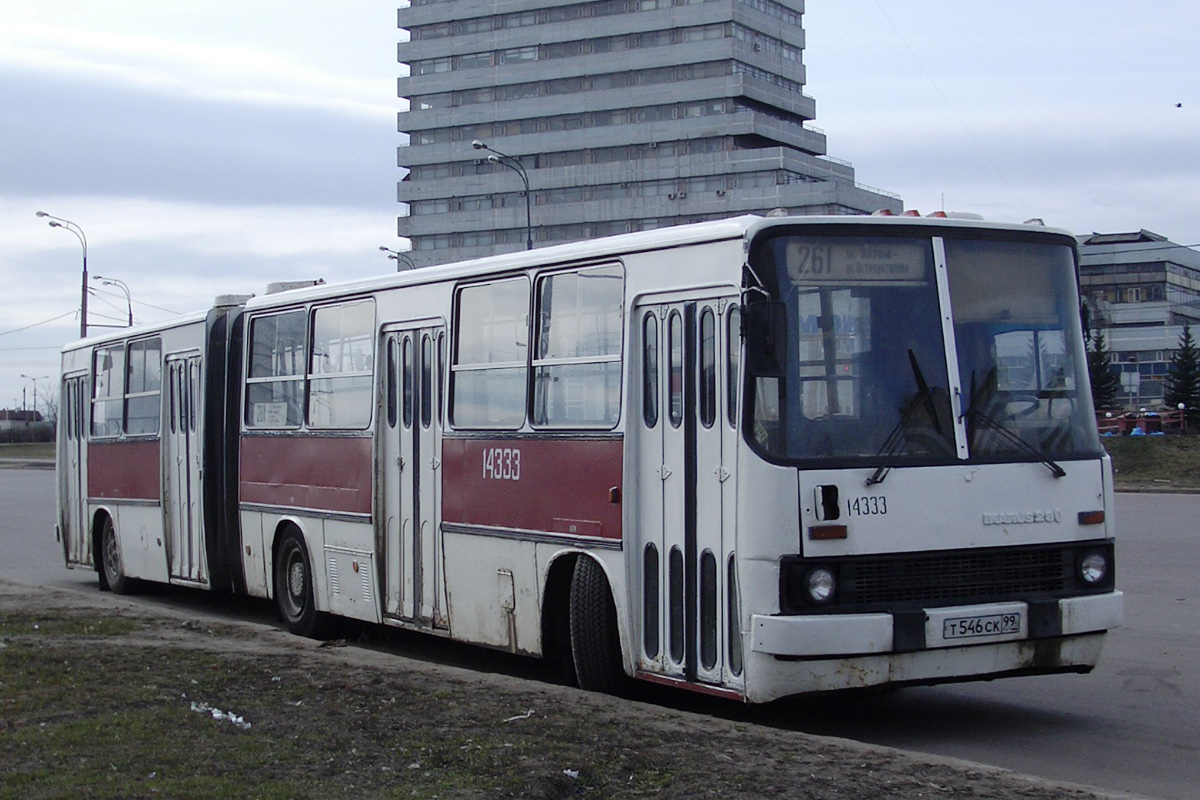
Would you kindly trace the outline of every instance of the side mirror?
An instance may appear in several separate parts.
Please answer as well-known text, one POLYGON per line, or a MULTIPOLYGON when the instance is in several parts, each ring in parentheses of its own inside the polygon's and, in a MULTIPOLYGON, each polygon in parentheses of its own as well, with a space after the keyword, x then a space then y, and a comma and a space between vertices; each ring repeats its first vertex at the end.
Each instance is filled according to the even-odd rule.
POLYGON ((760 377, 784 377, 783 358, 786 351, 786 309, 782 301, 753 301, 745 307, 747 368, 753 374, 760 377))

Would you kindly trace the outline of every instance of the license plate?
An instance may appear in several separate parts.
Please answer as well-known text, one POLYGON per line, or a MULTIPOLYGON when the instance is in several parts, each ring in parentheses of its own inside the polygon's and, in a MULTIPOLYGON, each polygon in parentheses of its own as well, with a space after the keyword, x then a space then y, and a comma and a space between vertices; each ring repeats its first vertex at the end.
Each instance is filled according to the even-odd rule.
POLYGON ((1021 612, 1002 614, 972 616, 943 620, 943 639, 953 639, 1006 635, 1019 633, 1021 629, 1021 612))

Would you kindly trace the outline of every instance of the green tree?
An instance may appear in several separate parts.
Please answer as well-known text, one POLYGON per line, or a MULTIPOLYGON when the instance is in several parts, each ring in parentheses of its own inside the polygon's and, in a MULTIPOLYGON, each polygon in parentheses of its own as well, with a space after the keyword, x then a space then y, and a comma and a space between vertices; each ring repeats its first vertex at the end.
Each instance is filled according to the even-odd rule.
POLYGON ((1103 410, 1117 408, 1117 396, 1121 388, 1120 374, 1117 368, 1112 362, 1112 357, 1102 330, 1097 330, 1092 337, 1091 347, 1088 351, 1088 370, 1095 407, 1103 410))
POLYGON ((1179 342, 1179 347, 1172 355, 1164 385, 1164 400, 1166 405, 1173 407, 1183 404, 1186 409, 1185 416, 1190 426, 1200 423, 1200 355, 1190 330, 1190 323, 1185 323, 1179 342))

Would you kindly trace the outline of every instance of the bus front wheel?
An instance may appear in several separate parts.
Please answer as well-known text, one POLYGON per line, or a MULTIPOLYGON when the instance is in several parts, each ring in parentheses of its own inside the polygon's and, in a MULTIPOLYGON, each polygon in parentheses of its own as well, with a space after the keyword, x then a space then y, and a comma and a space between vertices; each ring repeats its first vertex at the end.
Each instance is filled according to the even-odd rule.
POLYGON ((571 654, 579 687, 585 690, 614 694, 621 686, 624 676, 620 659, 620 649, 615 609, 608 582, 600 565, 590 558, 580 557, 576 562, 571 585, 569 611, 571 654))
POLYGON ((280 541, 274 564, 274 584, 277 606, 281 617, 290 634, 319 639, 325 628, 326 616, 316 610, 312 566, 300 532, 289 530, 280 541))

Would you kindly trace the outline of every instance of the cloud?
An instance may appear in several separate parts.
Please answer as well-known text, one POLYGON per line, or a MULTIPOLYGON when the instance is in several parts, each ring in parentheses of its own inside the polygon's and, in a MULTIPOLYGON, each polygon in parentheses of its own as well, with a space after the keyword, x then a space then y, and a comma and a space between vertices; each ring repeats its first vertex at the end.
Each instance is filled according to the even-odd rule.
POLYGON ((246 204, 253 202, 367 205, 394 199, 396 171, 394 154, 399 138, 391 125, 368 116, 337 114, 305 107, 272 104, 252 105, 227 99, 183 97, 138 85, 115 84, 89 77, 74 78, 38 72, 7 71, 0 76, 0 95, 21 112, 6 114, 0 169, 5 194, 66 193, 106 193, 246 204))
POLYGON ((334 75, 255 49, 196 44, 155 37, 69 28, 46 24, 9 22, 0 33, 0 63, 11 69, 21 69, 74 79, 84 75, 89 82, 128 87, 187 100, 235 102, 256 106, 273 105, 294 107, 320 113, 357 114, 380 121, 389 118, 395 110, 386 93, 380 93, 381 80, 334 75))
POLYGON ((1195 190, 1200 166, 1192 151, 1200 132, 1200 98, 1190 105, 1200 74, 1191 33, 1200 22, 1200 7, 1180 0, 1158 3, 1152 9, 1099 0, 1082 17, 1074 6, 1021 1, 1003 6, 918 6, 849 0, 809 5, 806 14, 808 75, 819 106, 817 123, 828 133, 830 155, 853 162, 861 182, 901 194, 909 207, 927 211, 941 207, 981 213, 991 220, 1018 221, 1035 216, 1074 231, 1155 229, 1182 243, 1200 242, 1200 210, 1195 190))
MULTIPOLYGON (((115 277, 129 284, 137 320, 150 323, 208 306, 216 294, 261 292, 270 280, 323 277, 332 282, 387 272, 393 267, 376 248, 395 245, 397 113, 395 4, 388 0, 359 0, 350 7, 317 0, 294 0, 286 9, 266 0, 214 0, 153 3, 142 0, 61 0, 52 7, 38 0, 7 0, 0 9, 0 142, 0 280, 8 289, 0 318, 0 408, 20 394, 19 374, 57 374, 57 348, 77 337, 82 255, 78 241, 33 216, 38 209, 76 221, 87 231, 90 274, 115 277)), ((127 316, 125 294, 93 282, 89 316, 93 324, 123 323, 127 316)))

